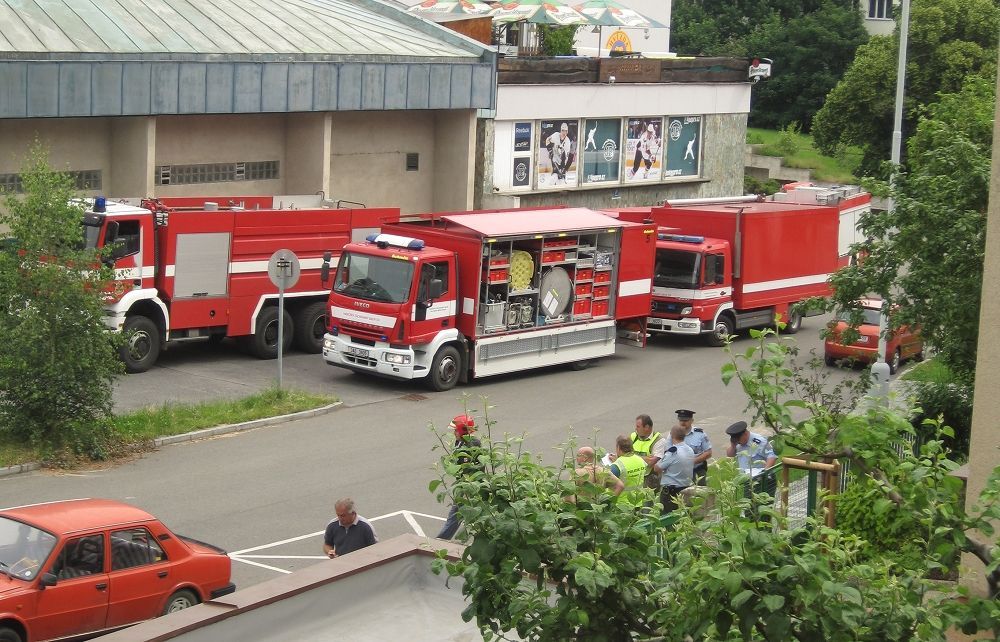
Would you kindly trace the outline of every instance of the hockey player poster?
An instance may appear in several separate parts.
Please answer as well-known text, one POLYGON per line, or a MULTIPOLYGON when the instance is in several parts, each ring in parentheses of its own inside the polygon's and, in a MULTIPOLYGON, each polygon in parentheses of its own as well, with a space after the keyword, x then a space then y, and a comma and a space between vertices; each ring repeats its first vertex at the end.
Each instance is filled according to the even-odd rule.
POLYGON ((701 116, 667 117, 667 156, 665 177, 696 176, 700 175, 701 116))
POLYGON ((636 117, 628 119, 627 124, 625 159, 626 167, 624 178, 625 183, 657 181, 661 179, 662 119, 658 117, 636 117))
POLYGON ((576 159, 578 139, 578 120, 541 120, 539 130, 540 134, 537 161, 537 188, 544 189, 574 187, 578 184, 576 159))
POLYGON ((618 182, 620 173, 621 119, 589 119, 585 121, 584 132, 585 141, 582 150, 582 164, 581 168, 584 184, 589 184, 609 182, 618 182))

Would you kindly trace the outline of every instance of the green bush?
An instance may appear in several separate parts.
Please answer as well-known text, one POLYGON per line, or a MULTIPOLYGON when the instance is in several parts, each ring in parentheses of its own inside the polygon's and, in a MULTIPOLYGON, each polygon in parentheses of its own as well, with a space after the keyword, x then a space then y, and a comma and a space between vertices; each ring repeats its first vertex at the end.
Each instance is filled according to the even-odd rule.
POLYGON ((971 384, 930 382, 913 382, 913 391, 917 400, 918 412, 914 417, 912 422, 917 432, 918 438, 922 440, 935 437, 925 423, 929 419, 942 418, 944 424, 952 428, 954 436, 944 436, 942 440, 946 448, 950 450, 952 459, 964 460, 968 457, 972 415, 973 390, 971 384))
POLYGON ((770 195, 780 191, 781 186, 779 182, 773 179, 761 180, 746 174, 744 176, 744 194, 749 195, 758 194, 770 195))
POLYGON ((920 526, 909 513, 900 510, 889 501, 878 484, 868 476, 850 474, 846 490, 836 498, 836 514, 837 526, 844 534, 853 535, 863 540, 862 551, 869 560, 888 556, 904 568, 911 569, 919 566, 924 555, 923 548, 919 543, 921 538, 920 526))
POLYGON ((796 122, 792 122, 781 129, 776 146, 781 155, 789 157, 797 154, 800 148, 799 142, 800 130, 800 125, 796 122))

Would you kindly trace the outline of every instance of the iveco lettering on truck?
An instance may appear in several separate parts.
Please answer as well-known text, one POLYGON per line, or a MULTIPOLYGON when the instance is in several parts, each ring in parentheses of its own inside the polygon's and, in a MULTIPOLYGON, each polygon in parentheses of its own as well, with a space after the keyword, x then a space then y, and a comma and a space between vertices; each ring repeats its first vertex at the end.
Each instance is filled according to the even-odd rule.
POLYGON ((120 353, 128 372, 142 372, 152 367, 166 342, 185 339, 237 337, 250 352, 263 359, 277 356, 278 314, 278 292, 266 273, 269 257, 280 248, 293 251, 299 259, 302 273, 296 285, 285 292, 284 347, 294 342, 302 351, 320 353, 326 328, 326 302, 330 291, 320 281, 320 269, 324 254, 338 252, 348 242, 378 231, 382 220, 398 220, 398 209, 338 209, 334 208, 282 209, 279 197, 239 197, 238 204, 222 206, 203 198, 143 199, 138 206, 97 199, 90 201, 82 219, 88 247, 111 246, 115 280, 106 302, 106 321, 113 330, 125 332, 126 339, 120 353))
POLYGON ((382 226, 382 234, 372 235, 366 243, 346 245, 335 272, 330 297, 330 327, 323 346, 323 356, 329 364, 371 374, 400 379, 424 379, 433 390, 448 390, 460 381, 556 364, 586 365, 590 360, 613 353, 617 339, 640 346, 645 339, 644 325, 651 301, 651 270, 655 246, 655 228, 650 224, 624 222, 589 209, 566 209, 501 211, 442 215, 382 226))

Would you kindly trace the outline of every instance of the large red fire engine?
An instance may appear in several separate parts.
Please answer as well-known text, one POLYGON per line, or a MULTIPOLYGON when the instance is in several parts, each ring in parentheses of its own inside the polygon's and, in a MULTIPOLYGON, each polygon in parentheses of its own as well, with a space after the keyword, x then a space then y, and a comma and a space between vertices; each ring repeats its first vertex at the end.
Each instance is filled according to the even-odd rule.
POLYGON ((336 271, 330 298, 330 329, 322 350, 328 364, 396 379, 424 379, 435 390, 448 390, 460 381, 555 364, 585 364, 592 359, 614 353, 616 338, 641 346, 645 336, 643 327, 651 302, 651 271, 655 246, 655 226, 618 220, 590 210, 576 208, 443 215, 383 226, 383 234, 371 236, 367 243, 346 245, 336 271))
POLYGON ((659 227, 654 275, 653 304, 647 328, 650 333, 703 335, 710 345, 723 345, 726 336, 739 329, 772 325, 779 314, 786 324, 785 332, 794 333, 801 328, 802 314, 790 306, 806 299, 830 295, 828 276, 851 260, 851 245, 858 241, 857 219, 871 207, 871 195, 855 187, 817 187, 810 184, 790 184, 780 193, 763 200, 752 197, 669 201, 660 207, 639 207, 612 211, 614 215, 626 220, 655 222, 659 227))
POLYGON ((283 341, 308 352, 320 353, 325 332, 328 289, 321 284, 319 275, 324 252, 337 253, 346 243, 378 231, 382 220, 399 220, 398 209, 283 209, 274 207, 281 197, 242 197, 220 204, 205 198, 145 199, 138 205, 106 202, 102 197, 89 202, 83 218, 85 237, 90 248, 110 245, 115 278, 107 303, 107 324, 113 329, 127 334, 120 354, 129 372, 145 372, 155 363, 164 344, 181 339, 238 337, 252 353, 263 359, 277 356, 278 292, 267 275, 268 259, 278 249, 289 249, 299 257, 301 272, 297 285, 287 290, 283 341))

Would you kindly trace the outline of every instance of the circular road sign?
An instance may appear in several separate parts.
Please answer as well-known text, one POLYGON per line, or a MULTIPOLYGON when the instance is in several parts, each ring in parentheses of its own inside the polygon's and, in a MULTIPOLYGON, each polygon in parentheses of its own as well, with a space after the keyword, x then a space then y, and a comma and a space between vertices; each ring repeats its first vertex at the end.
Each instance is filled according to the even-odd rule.
POLYGON ((288 289, 295 286, 298 281, 300 274, 300 266, 298 258, 291 250, 283 249, 279 249, 271 255, 268 265, 268 274, 271 281, 275 286, 281 289, 288 289))

